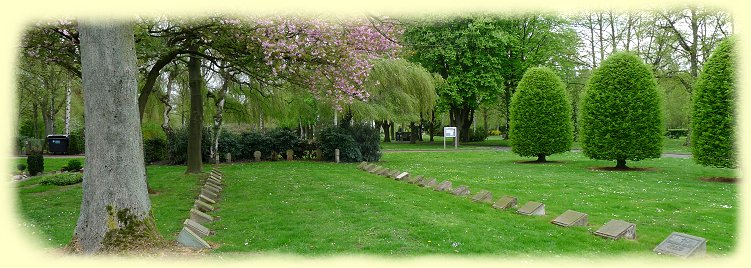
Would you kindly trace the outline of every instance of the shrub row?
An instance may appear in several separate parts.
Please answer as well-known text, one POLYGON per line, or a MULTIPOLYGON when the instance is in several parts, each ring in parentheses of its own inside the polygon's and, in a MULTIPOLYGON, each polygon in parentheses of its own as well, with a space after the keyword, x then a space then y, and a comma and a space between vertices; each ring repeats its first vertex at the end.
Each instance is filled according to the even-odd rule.
POLYGON ((83 174, 76 172, 74 173, 61 173, 50 175, 46 175, 38 182, 42 185, 53 185, 62 186, 76 184, 82 182, 83 174))

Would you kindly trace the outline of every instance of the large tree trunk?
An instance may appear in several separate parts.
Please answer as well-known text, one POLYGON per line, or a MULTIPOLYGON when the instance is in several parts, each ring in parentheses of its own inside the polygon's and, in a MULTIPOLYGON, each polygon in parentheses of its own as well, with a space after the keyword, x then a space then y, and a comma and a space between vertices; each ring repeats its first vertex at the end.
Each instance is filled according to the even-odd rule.
POLYGON ((174 50, 161 56, 155 63, 151 68, 145 78, 145 81, 143 86, 138 97, 139 118, 142 119, 149 96, 153 90, 156 80, 159 78, 160 72, 164 67, 175 59, 179 54, 177 50, 174 50))
POLYGON ((66 104, 64 126, 65 124, 65 135, 69 135, 70 133, 70 122, 71 102, 71 88, 70 79, 68 79, 66 89, 66 104))
POLYGON ((391 138, 390 129, 391 126, 387 120, 383 120, 380 124, 384 131, 384 142, 391 142, 391 138))
POLYGON ((435 110, 434 110, 432 111, 431 112, 431 118, 429 126, 429 130, 430 142, 433 143, 434 141, 434 134, 436 134, 432 131, 435 129, 435 110))
POLYGON ((626 160, 624 159, 617 159, 616 162, 617 160, 616 168, 622 169, 626 169, 627 168, 626 164, 626 160))
MULTIPOLYGON (((198 173, 202 172, 202 159, 201 148, 203 121, 203 96, 201 88, 202 86, 202 78, 200 70, 200 59, 192 55, 189 57, 188 68, 189 77, 190 99, 190 110, 189 129, 187 149, 187 168, 186 173, 198 173)), ((192 50, 198 50, 197 46, 193 45, 192 50)))
POLYGON ((116 252, 140 246, 152 246, 159 245, 162 239, 156 228, 151 211, 151 206, 146 185, 146 175, 143 156, 142 137, 136 99, 137 79, 134 38, 132 26, 109 21, 97 21, 95 25, 83 20, 80 24, 82 77, 85 95, 85 138, 87 158, 82 186, 83 196, 78 223, 68 249, 88 254, 100 252, 116 252))
POLYGON ((409 139, 411 144, 415 144, 417 140, 417 136, 418 130, 416 125, 415 122, 410 122, 410 139, 409 139))
POLYGON ((472 122, 473 110, 465 106, 460 108, 454 108, 450 109, 450 116, 451 124, 456 127, 459 132, 459 141, 464 142, 469 141, 469 130, 471 126, 472 122))

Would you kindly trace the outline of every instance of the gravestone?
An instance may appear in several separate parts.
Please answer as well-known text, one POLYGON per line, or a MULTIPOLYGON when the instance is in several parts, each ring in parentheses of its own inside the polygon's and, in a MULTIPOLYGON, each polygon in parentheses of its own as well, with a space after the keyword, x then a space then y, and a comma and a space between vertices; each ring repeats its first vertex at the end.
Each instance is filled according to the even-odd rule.
POLYGON ((213 222, 214 221, 214 217, 198 210, 194 208, 191 208, 190 213, 190 219, 201 224, 213 222))
POLYGON ((447 180, 442 182, 435 187, 434 188, 435 191, 447 191, 445 192, 451 191, 452 187, 452 183, 449 181, 447 180))
POLYGON ((432 180, 436 180, 433 178, 425 178, 417 182, 417 185, 421 187, 428 187, 428 183, 432 180))
POLYGON ((387 174, 387 177, 390 178, 395 178, 398 174, 402 173, 401 172, 397 170, 393 170, 387 174))
POLYGON ((290 149, 289 149, 285 151, 286 155, 286 160, 291 161, 294 159, 294 151, 290 149))
POLYGON ((186 247, 202 249, 206 248, 210 248, 210 245, 204 240, 188 228, 184 226, 177 237, 177 242, 181 245, 186 247))
POLYGON ((421 175, 417 175, 419 176, 412 177, 407 180, 408 183, 413 184, 417 183, 423 179, 424 177, 421 175))
POLYGON ((486 190, 482 190, 476 194, 472 199, 473 202, 488 203, 492 203, 493 198, 492 193, 486 190))
POLYGON ((516 197, 508 196, 503 196, 493 204, 492 207, 496 209, 504 209, 515 208, 517 205, 517 199, 516 197))
POLYGON ((606 238, 614 239, 618 239, 623 238, 632 240, 635 239, 635 224, 627 222, 620 220, 611 220, 593 233, 596 235, 606 238))
POLYGON ((212 205, 216 203, 216 201, 212 199, 207 197, 207 196, 200 194, 199 195, 199 200, 200 200, 208 204, 212 205))
POLYGON ((209 177, 207 180, 207 182, 211 182, 215 184, 215 185, 219 185, 220 186, 223 184, 221 180, 213 177, 209 177))
POLYGON ((335 149, 335 162, 338 163, 340 162, 340 151, 339 149, 335 149))
POLYGON ((226 153, 225 157, 226 161, 226 163, 231 163, 232 161, 231 153, 226 153))
POLYGON ((211 172, 213 174, 217 175, 217 177, 221 177, 223 174, 222 172, 216 169, 212 169, 211 172))
POLYGON ((403 172, 395 176, 395 179, 398 180, 404 180, 409 178, 409 173, 407 172, 403 172))
POLYGON ((277 161, 279 157, 279 153, 276 153, 278 152, 272 150, 271 153, 271 161, 277 161))
POLYGON ((362 161, 357 167, 360 169, 364 169, 362 168, 365 167, 368 163, 366 161, 362 161))
POLYGON ((213 234, 209 229, 202 225, 190 219, 186 219, 184 222, 184 227, 186 227, 202 238, 206 238, 205 237, 213 234))
POLYGON ((586 226, 588 223, 588 216, 587 214, 571 210, 567 210, 567 211, 555 218, 551 223, 564 227, 577 226, 586 226))
POLYGON ((517 210, 517 213, 525 215, 545 215, 545 207, 543 203, 532 201, 527 202, 527 203, 517 210))
POLYGON ((315 155, 315 159, 319 161, 322 160, 322 151, 321 149, 317 149, 314 151, 315 155))
POLYGON ((221 183, 217 182, 214 180, 206 180, 205 183, 206 184, 216 187, 221 189, 221 183))
POLYGON ((706 255, 706 239, 699 237, 677 232, 673 232, 663 241, 659 245, 655 247, 653 251, 658 254, 665 254, 672 255, 684 258, 706 255))
POLYGON ((214 192, 207 189, 203 189, 202 187, 200 194, 208 197, 214 200, 217 200, 219 196, 219 194, 214 192))
POLYGON ((452 194, 459 196, 465 196, 470 194, 470 191, 468 186, 464 185, 460 185, 460 186, 452 191, 452 194))
POLYGON ((253 156, 254 154, 254 158, 256 162, 261 161, 261 152, 259 151, 254 151, 253 156))
POLYGON ((424 179, 421 186, 428 188, 432 188, 436 186, 437 184, 437 182, 435 178, 430 178, 428 179, 424 179))
POLYGON ((366 171, 370 173, 374 173, 373 172, 377 167, 378 169, 378 165, 372 164, 368 164, 370 165, 366 166, 366 171))
POLYGON ((366 171, 366 172, 373 168, 374 166, 375 168, 375 165, 371 163, 369 163, 365 165, 362 168, 362 170, 366 171))
POLYGON ((213 206, 206 203, 200 200, 196 200, 194 203, 194 208, 195 208, 203 212, 210 212, 214 210, 215 209, 213 206))
POLYGON ((392 171, 388 168, 385 168, 378 173, 376 174, 383 176, 385 176, 390 172, 392 171))
POLYGON ((222 191, 222 188, 218 186, 214 185, 209 182, 208 182, 204 185, 204 189, 205 188, 212 190, 217 193, 222 191))
POLYGON ((383 170, 384 168, 385 170, 385 168, 381 166, 377 166, 370 171, 369 172, 373 174, 377 174, 383 170))

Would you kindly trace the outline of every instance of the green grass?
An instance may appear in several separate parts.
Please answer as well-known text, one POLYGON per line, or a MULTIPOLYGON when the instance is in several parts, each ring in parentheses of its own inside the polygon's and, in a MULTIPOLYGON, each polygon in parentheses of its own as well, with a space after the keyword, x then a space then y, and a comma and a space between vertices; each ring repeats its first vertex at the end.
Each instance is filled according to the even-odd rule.
MULTIPOLYGON (((65 186, 42 185, 38 184, 41 177, 35 177, 17 184, 18 196, 18 205, 21 218, 29 231, 44 240, 49 247, 62 247, 70 241, 79 215, 82 193, 81 184, 65 186)), ((182 227, 182 223, 187 217, 200 188, 199 178, 207 175, 184 175, 185 168, 180 166, 148 166, 147 171, 150 187, 158 193, 151 195, 152 209, 158 229, 165 238, 173 240, 182 227)))
MULTIPOLYGON (((700 182, 700 177, 734 177, 735 170, 701 167, 686 159, 667 158, 627 163, 634 167, 650 167, 652 171, 630 172, 590 171, 593 166, 614 166, 613 162, 589 160, 579 153, 568 153, 552 156, 550 160, 563 162, 540 165, 514 163, 528 160, 503 151, 482 151, 385 153, 381 165, 453 182, 454 186, 467 185, 473 193, 483 189, 491 191, 496 199, 503 195, 517 196, 521 205, 530 200, 546 203, 547 216, 523 216, 511 211, 498 211, 485 204, 472 203, 469 199, 427 189, 360 171, 352 164, 287 161, 222 165, 225 187, 214 214, 222 220, 205 225, 217 234, 206 239, 217 246, 212 252, 217 254, 252 253, 264 254, 287 253, 309 256, 359 254, 406 256, 427 255, 557 256, 594 257, 632 254, 652 256, 652 249, 674 230, 707 238, 707 252, 712 255, 732 254, 736 246, 738 206, 737 184, 700 182), (604 239, 590 234, 612 218, 636 223, 637 239, 633 241, 604 239), (569 209, 589 214, 589 226, 564 228, 549 223, 553 218, 569 209)), ((81 192, 80 185, 62 187, 34 185, 33 179, 19 184, 21 215, 55 247, 69 242, 77 218, 81 192)), ((160 194, 151 196, 154 214, 160 231, 167 239, 174 239, 188 213, 198 189, 198 176, 186 177, 182 166, 148 166, 149 182, 160 194)))

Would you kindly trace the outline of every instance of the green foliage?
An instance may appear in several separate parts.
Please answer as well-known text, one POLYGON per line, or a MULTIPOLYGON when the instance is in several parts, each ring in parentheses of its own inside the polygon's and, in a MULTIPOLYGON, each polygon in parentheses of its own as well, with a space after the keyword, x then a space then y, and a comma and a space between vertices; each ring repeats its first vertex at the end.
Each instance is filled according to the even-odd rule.
POLYGON ((470 129, 469 138, 469 142, 480 142, 486 140, 488 136, 488 132, 483 128, 481 127, 477 127, 475 131, 475 129, 470 129))
POLYGON ((253 159, 253 153, 256 151, 260 151, 263 159, 270 159, 271 155, 272 147, 272 141, 265 133, 261 132, 247 132, 240 134, 241 145, 241 151, 242 159, 253 159))
POLYGON ((68 153, 71 154, 81 154, 85 152, 85 141, 84 130, 85 129, 82 128, 78 129, 72 130, 69 136, 69 142, 68 153))
POLYGON ((232 157, 233 161, 248 159, 253 156, 244 154, 243 153, 243 149, 241 145, 241 136, 231 131, 225 129, 221 132, 218 143, 218 150, 220 153, 220 161, 226 161, 226 153, 230 153, 232 157))
POLYGON ((62 167, 61 169, 62 171, 75 172, 80 172, 83 167, 81 161, 77 159, 72 159, 68 161, 67 165, 62 167))
POLYGON ((32 177, 44 171, 44 159, 42 154, 38 151, 30 152, 32 153, 27 156, 27 162, 29 173, 32 177))
POLYGON ((150 138, 144 138, 143 146, 144 156, 144 161, 148 164, 164 160, 167 155, 167 139, 157 136, 153 136, 150 138))
POLYGON ((18 171, 22 171, 26 170, 27 166, 26 164, 20 163, 21 164, 17 164, 17 169, 18 171))
MULTIPOLYGON (((167 135, 167 161, 171 164, 181 165, 186 163, 187 159, 188 128, 179 128, 179 129, 175 129, 167 135)), ((209 128, 203 128, 202 139, 201 143, 202 161, 207 163, 210 159, 210 151, 211 141, 209 128)))
POLYGON ((705 166, 728 167, 735 167, 737 163, 735 145, 736 118, 734 113, 736 88, 736 58, 734 38, 731 37, 719 44, 705 64, 694 92, 692 115, 692 151, 696 162, 705 166))
POLYGON ((375 162, 379 161, 382 155, 380 147, 380 133, 379 129, 373 127, 367 123, 356 123, 348 127, 353 138, 359 146, 359 149, 362 156, 362 161, 375 162))
POLYGON ((547 156, 552 154, 566 152, 570 150, 572 143, 571 105, 568 98, 565 86, 559 77, 550 69, 543 67, 529 68, 519 83, 516 92, 512 98, 510 109, 510 127, 509 136, 513 152, 521 156, 528 157, 543 155, 547 156))
POLYGON ((297 146, 299 142, 299 138, 297 134, 289 129, 283 128, 277 128, 269 131, 267 134, 271 142, 271 149, 279 153, 279 154, 283 154, 289 149, 293 149, 297 146))
POLYGON ((44 185, 52 185, 61 186, 70 185, 74 184, 81 183, 83 179, 83 174, 78 172, 73 173, 61 173, 49 175, 45 175, 39 182, 39 184, 44 185))
POLYGON ((633 54, 624 52, 614 54, 607 58, 593 74, 587 87, 581 110, 581 122, 582 147, 584 154, 593 159, 606 160, 632 160, 636 161, 648 158, 660 158, 663 131, 662 116, 655 79, 649 67, 644 64, 640 58, 633 54))
POLYGON ((323 160, 334 161, 335 157, 335 149, 340 149, 340 162, 357 162, 362 161, 363 157, 358 145, 348 129, 342 127, 330 126, 320 130, 317 136, 319 140, 323 160))

